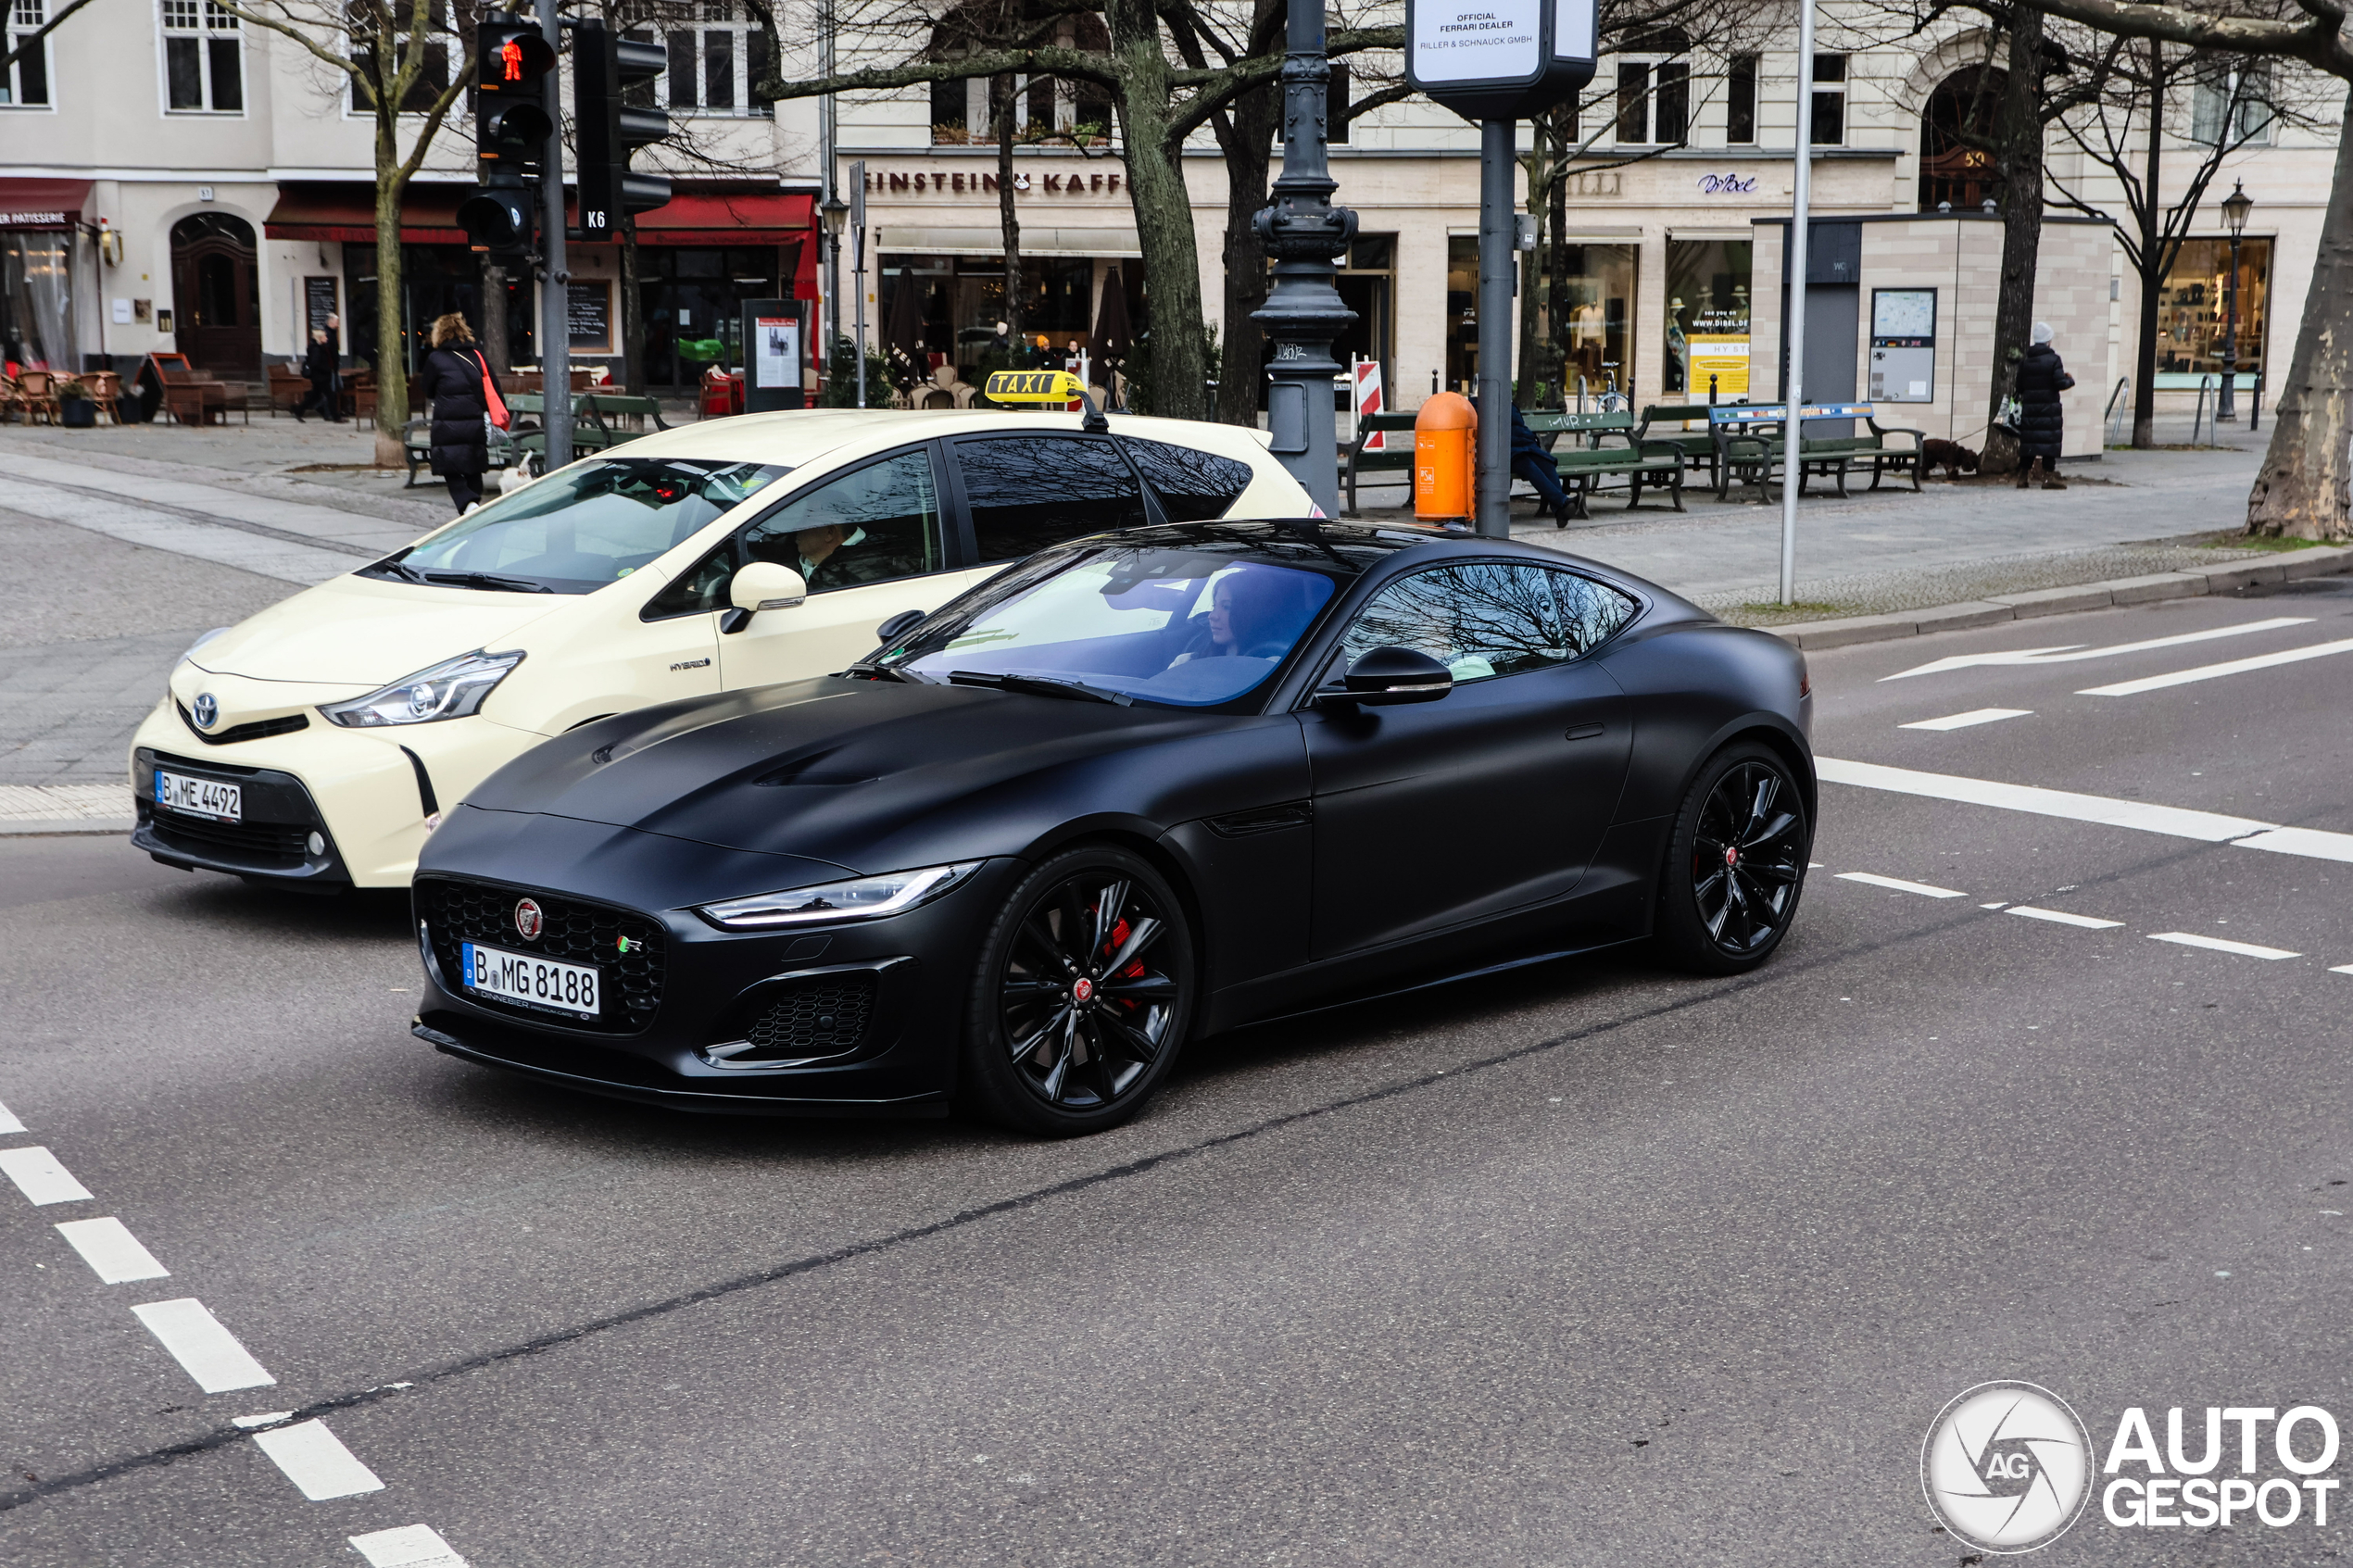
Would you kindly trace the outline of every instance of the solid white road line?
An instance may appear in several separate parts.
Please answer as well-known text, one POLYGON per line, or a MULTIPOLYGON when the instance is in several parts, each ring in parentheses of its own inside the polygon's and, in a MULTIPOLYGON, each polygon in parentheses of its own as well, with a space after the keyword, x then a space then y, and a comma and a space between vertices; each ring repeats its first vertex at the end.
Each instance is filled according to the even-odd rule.
POLYGON ((113 1284, 168 1277, 170 1273, 118 1218, 107 1217, 57 1223, 56 1227, 106 1284, 113 1284))
POLYGON ((428 1525, 416 1524, 348 1537, 350 1544, 360 1552, 371 1568, 469 1568, 465 1560, 428 1525))
POLYGON ((2338 966, 2333 966, 2329 972, 2334 972, 2353 975, 2353 964, 2338 966))
POLYGON ((2128 696, 2353 651, 2353 638, 2191 669, 2080 691, 2075 695, 2128 696))
POLYGON ((1830 759, 1817 759, 1818 776, 1829 782, 2129 828, 2211 842, 2225 842, 2265 831, 2276 825, 2253 820, 2069 792, 1830 759))
POLYGON ((1941 899, 1966 897, 1962 893, 1945 888, 1865 872, 1838 873, 1838 879, 1853 881, 1863 884, 1941 899))
POLYGON ((2120 927, 2123 922, 2078 915, 2063 911, 2021 905, 2009 907, 2007 912, 2020 916, 2087 929, 2111 929, 2120 927))
POLYGON ((2261 849, 2353 863, 2353 834, 2293 827, 2280 827, 2237 841, 2236 847, 2261 849))
POLYGON ((28 1200, 36 1206, 89 1199, 94 1196, 65 1170, 47 1148, 36 1146, 0 1151, 0 1173, 5 1173, 28 1200))
POLYGON ((248 1429, 269 1427, 289 1420, 294 1412, 290 1411, 268 1412, 233 1418, 236 1426, 248 1429))
POLYGON ((272 1385, 276 1382, 196 1298, 182 1298, 134 1306, 132 1311, 208 1394, 272 1385))
POLYGON ((253 1440, 311 1501, 324 1500, 382 1490, 385 1485, 347 1449, 322 1422, 314 1419, 279 1429, 258 1433, 253 1440))
POLYGON ((0 1135, 22 1134, 28 1130, 25 1126, 4 1104, 0 1104, 0 1135))
POLYGON ((2064 645, 2052 647, 1953 656, 1880 679, 1883 681, 1973 667, 2030 665, 2067 662, 2128 654, 2310 623, 2312 618, 2276 618, 2104 647, 2086 647, 2082 645, 2064 645))
POLYGON ((2293 959, 2301 956, 2296 952, 2251 944, 2225 940, 2190 933, 2172 932, 2151 935, 2150 939, 2220 952, 2271 960, 2293 959))
POLYGON ((1938 732, 1946 732, 2017 717, 2031 716, 2032 710, 1985 708, 1930 720, 1910 722, 1899 725, 1901 729, 1938 732))

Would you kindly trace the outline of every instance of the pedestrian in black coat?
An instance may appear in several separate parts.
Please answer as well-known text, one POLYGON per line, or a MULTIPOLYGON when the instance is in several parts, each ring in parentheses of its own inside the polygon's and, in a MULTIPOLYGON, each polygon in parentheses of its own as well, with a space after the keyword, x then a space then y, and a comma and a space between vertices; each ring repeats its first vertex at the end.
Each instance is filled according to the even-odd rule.
POLYGON ((2015 385, 2020 407, 2019 428, 2021 449, 2018 487, 2024 488, 2039 477, 2045 488, 2065 488, 2057 472, 2065 432, 2061 394, 2076 384, 2052 344, 2054 331, 2047 323, 2036 322, 2032 330, 2032 342, 2020 361, 2015 385))
POLYGON ((343 422, 339 409, 340 372, 337 348, 327 329, 314 329, 303 362, 303 371, 311 388, 296 410, 298 421, 305 420, 308 410, 315 407, 328 422, 343 422))
POLYGON ((433 349, 422 370, 420 391, 430 406, 430 470, 445 479, 452 500, 460 515, 482 498, 488 444, 484 388, 486 363, 463 316, 453 312, 436 319, 433 331, 433 349))

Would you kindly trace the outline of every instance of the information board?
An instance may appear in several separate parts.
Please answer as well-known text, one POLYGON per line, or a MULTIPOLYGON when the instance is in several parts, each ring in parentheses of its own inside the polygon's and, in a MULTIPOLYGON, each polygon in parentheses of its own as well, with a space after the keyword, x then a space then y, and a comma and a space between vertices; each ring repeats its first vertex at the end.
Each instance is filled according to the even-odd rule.
MULTIPOLYGON (((313 276, 303 279, 306 330, 305 347, 308 345, 308 332, 328 330, 328 319, 338 314, 338 281, 334 276, 313 276)), ((331 340, 339 354, 345 348, 338 333, 331 333, 331 340)))
POLYGON ((607 354, 613 351, 612 298, 610 280, 574 281, 568 284, 568 338, 571 350, 607 354))
POLYGON ((1597 0, 1406 0, 1406 64, 1408 85, 1466 118, 1476 120, 1516 119, 1538 113, 1570 99, 1593 75, 1598 28, 1597 0))

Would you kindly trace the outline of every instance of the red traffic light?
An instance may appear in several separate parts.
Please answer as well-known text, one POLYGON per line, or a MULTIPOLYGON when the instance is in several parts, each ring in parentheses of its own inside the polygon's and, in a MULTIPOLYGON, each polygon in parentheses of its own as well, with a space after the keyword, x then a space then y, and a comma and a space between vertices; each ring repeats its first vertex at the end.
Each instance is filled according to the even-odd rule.
POLYGON ((518 21, 496 25, 486 20, 479 31, 480 66, 476 86, 480 93, 539 92, 538 82, 556 67, 558 54, 537 29, 518 21))

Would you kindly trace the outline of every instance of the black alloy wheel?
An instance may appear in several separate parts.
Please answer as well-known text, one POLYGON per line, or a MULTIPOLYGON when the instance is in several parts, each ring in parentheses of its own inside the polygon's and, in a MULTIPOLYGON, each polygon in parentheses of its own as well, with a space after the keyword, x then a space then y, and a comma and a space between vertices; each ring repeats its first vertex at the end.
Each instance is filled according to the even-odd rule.
POLYGON ((1715 975, 1741 972, 1759 965, 1777 947, 1791 925, 1801 894, 1811 840, 1804 797, 1784 759, 1764 745, 1741 742, 1720 752, 1704 768, 1680 812, 1662 880, 1658 935, 1670 959, 1682 967, 1715 975))
POLYGON ((1148 862, 1111 847, 1088 847, 1058 856, 1037 868, 1015 889, 985 942, 968 1016, 965 1082, 977 1110, 1009 1127, 1057 1136, 1104 1130, 1132 1117, 1169 1069, 1190 1027, 1196 983, 1190 934, 1175 893, 1148 862))

